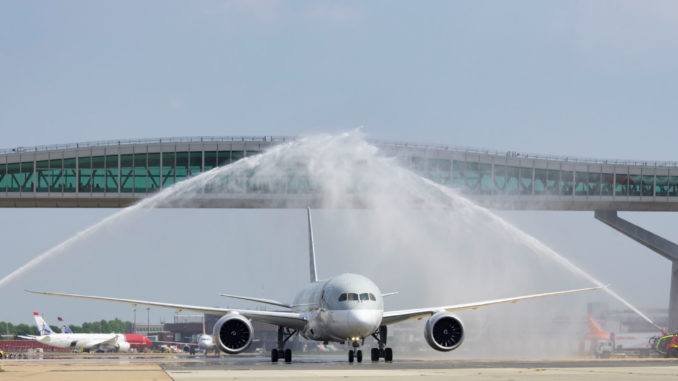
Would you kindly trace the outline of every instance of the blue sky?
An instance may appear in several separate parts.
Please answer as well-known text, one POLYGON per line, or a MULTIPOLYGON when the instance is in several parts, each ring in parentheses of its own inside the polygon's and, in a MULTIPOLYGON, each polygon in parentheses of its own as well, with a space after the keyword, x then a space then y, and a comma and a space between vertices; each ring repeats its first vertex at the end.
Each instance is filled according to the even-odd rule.
MULTIPOLYGON (((678 79, 678 3, 671 1, 427 1, 235 1, 127 1, 105 2, 77 1, 5 1, 0 3, 0 119, 3 148, 107 139, 212 135, 294 135, 344 131, 361 125, 369 138, 587 157, 650 160, 676 160, 678 79)), ((585 213, 508 213, 508 217, 571 258, 592 247, 604 252, 607 244, 620 255, 618 284, 634 277, 633 269, 643 268, 643 282, 650 288, 622 290, 649 306, 663 306, 668 296, 668 265, 640 246, 610 231, 585 213)), ((113 211, 99 210, 4 210, 0 230, 13 268, 113 211)), ((671 237, 675 216, 668 214, 630 214, 635 219, 671 237)), ((609 258, 588 264, 602 274, 609 258)), ((10 317, 15 321, 32 311, 17 310, 10 317)), ((96 317, 92 310, 82 311, 83 319, 96 317)))
POLYGON ((0 4, 0 77, 4 90, 0 100, 0 119, 4 147, 104 139, 197 135, 294 135, 325 131, 339 131, 360 126, 373 138, 439 143, 508 150, 623 159, 670 160, 678 131, 675 127, 678 84, 677 5, 670 1, 632 1, 396 2, 286 2, 271 0, 248 1, 144 2, 54 2, 10 1, 0 4))

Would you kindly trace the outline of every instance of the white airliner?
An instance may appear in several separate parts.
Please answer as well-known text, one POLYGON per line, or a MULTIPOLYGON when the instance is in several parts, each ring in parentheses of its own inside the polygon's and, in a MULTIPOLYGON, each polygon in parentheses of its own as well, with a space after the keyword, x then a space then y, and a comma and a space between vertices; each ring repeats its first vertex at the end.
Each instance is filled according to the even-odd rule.
POLYGON ((66 348, 102 351, 118 351, 127 352, 131 349, 143 349, 151 346, 152 344, 146 336, 134 334, 122 334, 74 333, 55 333, 38 312, 34 312, 34 316, 40 335, 38 336, 19 336, 19 337, 36 341, 48 345, 60 348, 66 348))
POLYGON ((515 303, 523 300, 588 291, 602 288, 597 287, 537 294, 462 304, 390 311, 384 311, 383 294, 371 280, 361 275, 346 273, 324 280, 318 280, 317 275, 310 209, 307 209, 309 234, 310 284, 298 293, 291 304, 266 299, 229 295, 223 295, 284 308, 286 311, 267 311, 231 309, 118 298, 47 292, 26 291, 39 294, 142 305, 212 314, 223 315, 214 326, 213 337, 219 349, 232 355, 245 351, 252 344, 253 334, 252 320, 278 326, 278 348, 271 350, 271 360, 276 363, 280 357, 291 363, 292 354, 290 349, 285 349, 285 344, 293 335, 298 334, 309 340, 328 342, 350 343, 353 349, 348 352, 348 362, 362 361, 362 347, 365 338, 372 336, 377 340, 378 348, 371 348, 371 361, 377 361, 381 358, 390 363, 393 357, 392 349, 387 347, 387 326, 412 319, 429 318, 425 326, 424 338, 432 348, 439 351, 452 351, 462 344, 465 332, 461 321, 452 312, 505 303, 515 303))

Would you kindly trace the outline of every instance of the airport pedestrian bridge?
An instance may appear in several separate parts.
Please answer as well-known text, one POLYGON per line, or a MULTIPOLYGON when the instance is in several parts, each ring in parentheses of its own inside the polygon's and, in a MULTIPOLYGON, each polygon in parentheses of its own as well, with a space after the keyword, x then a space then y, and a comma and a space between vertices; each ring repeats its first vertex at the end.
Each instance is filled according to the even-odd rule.
MULTIPOLYGON (((493 152, 474 149, 400 143, 373 142, 384 154, 398 158, 402 165, 436 182, 456 188, 480 204, 492 208, 523 210, 569 210, 594 211, 596 218, 668 259, 673 263, 669 312, 669 329, 678 331, 678 245, 618 217, 616 211, 678 211, 678 162, 649 162, 617 161, 536 155, 513 152, 493 152)), ((295 139, 283 137, 198 137, 96 142, 38 147, 19 147, 0 151, 0 207, 99 207, 114 208, 128 206, 150 194, 205 171, 257 154, 268 148, 295 139)), ((251 184, 239 189, 237 193, 207 197, 200 207, 279 207, 304 206, 312 199, 312 189, 308 187, 276 187, 274 192, 251 184)))
MULTIPOLYGON (((385 154, 398 157, 403 165, 436 182, 457 188, 480 204, 496 208, 528 210, 618 210, 655 211, 678 210, 678 163, 614 161, 536 155, 513 152, 492 152, 473 149, 396 143, 374 142, 385 154)), ((161 189, 200 173, 257 154, 271 146, 294 139, 281 137, 199 137, 97 142, 37 147, 20 147, 0 151, 0 207, 122 207, 127 206, 161 189)), ((229 202, 221 202, 218 206, 249 207, 267 207, 262 200, 287 197, 283 194, 261 196, 261 189, 252 188, 250 194, 227 195, 229 202)), ((298 197, 300 189, 289 191, 298 197)))

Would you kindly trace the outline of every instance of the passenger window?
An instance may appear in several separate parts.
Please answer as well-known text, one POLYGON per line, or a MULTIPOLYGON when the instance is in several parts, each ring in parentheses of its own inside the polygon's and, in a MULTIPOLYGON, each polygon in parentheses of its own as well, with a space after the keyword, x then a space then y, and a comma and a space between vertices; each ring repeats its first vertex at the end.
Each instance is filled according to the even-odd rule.
POLYGON ((348 293, 348 300, 351 301, 355 301, 359 300, 358 298, 358 294, 354 293, 348 293))
POLYGON ((376 301, 376 299, 374 295, 375 294, 369 293, 369 299, 373 301, 376 301))
POLYGON ((341 301, 346 301, 347 297, 347 295, 348 294, 344 293, 340 295, 338 301, 343 302, 341 301))
POLYGON ((368 293, 364 293, 360 294, 360 299, 361 301, 365 301, 369 300, 369 298, 368 293))

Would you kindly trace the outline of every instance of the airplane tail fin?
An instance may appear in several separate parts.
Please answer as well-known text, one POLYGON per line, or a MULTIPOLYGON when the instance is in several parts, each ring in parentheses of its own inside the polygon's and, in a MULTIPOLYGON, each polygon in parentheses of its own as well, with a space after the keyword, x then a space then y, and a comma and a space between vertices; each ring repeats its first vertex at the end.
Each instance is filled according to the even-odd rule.
POLYGON ((65 322, 61 317, 58 317, 59 325, 59 327, 61 331, 61 333, 73 333, 65 322))
POLYGON ((587 338, 592 339, 601 339, 610 340, 610 333, 606 331, 598 321, 590 314, 587 317, 587 322, 589 329, 589 333, 587 338))
POLYGON ((317 274, 316 262, 314 245, 312 225, 310 206, 307 210, 308 219, 309 239, 309 250, 310 280, 313 284, 318 281, 317 274))
POLYGON ((39 313, 35 312, 34 313, 34 318, 40 335, 46 335, 55 334, 55 333, 46 322, 39 313))

